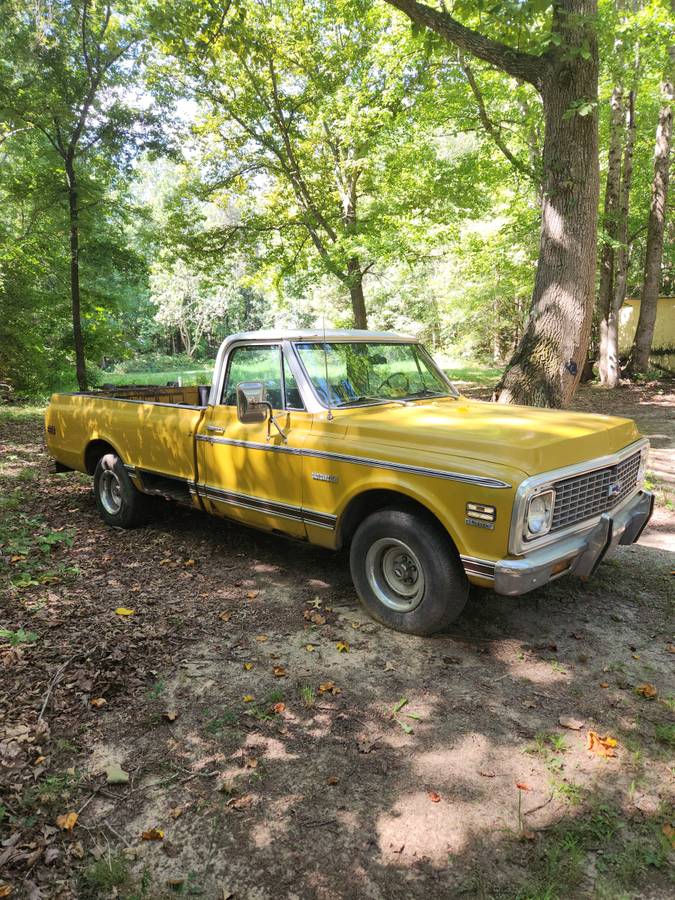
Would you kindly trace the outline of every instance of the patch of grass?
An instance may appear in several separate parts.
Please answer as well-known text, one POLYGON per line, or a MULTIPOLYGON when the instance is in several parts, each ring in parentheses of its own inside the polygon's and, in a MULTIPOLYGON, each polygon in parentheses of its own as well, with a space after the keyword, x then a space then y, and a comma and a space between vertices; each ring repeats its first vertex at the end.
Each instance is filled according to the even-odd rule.
POLYGON ((270 721, 275 719, 276 715, 272 708, 274 704, 279 703, 284 701, 284 695, 281 690, 277 689, 268 694, 261 702, 250 705, 246 712, 254 718, 261 721, 270 721))
POLYGON ((238 723, 238 715, 234 712, 230 710, 223 710, 220 714, 209 719, 205 727, 206 732, 213 735, 217 735, 221 733, 224 728, 233 726, 238 723))
POLYGON ((655 727, 655 736, 658 741, 671 747, 675 747, 675 724, 657 724, 655 727))
POLYGON ((25 631, 22 627, 17 630, 13 631, 6 629, 0 629, 0 639, 4 639, 8 640, 11 646, 17 646, 23 643, 31 643, 38 640, 38 635, 31 631, 25 631))
POLYGON ((113 892, 118 892, 125 887, 129 886, 129 877, 128 862, 121 853, 113 855, 106 855, 83 870, 80 875, 80 896, 84 898, 98 898, 104 896, 114 896, 113 892))
POLYGON ((632 888, 643 883, 648 868, 665 869, 668 856, 668 841, 662 833, 662 820, 655 819, 642 822, 634 820, 626 821, 618 808, 599 803, 573 818, 560 823, 547 832, 542 844, 532 854, 527 866, 528 877, 516 890, 514 896, 520 900, 562 900, 581 895, 610 898, 633 896, 632 888), (595 882, 590 892, 585 890, 584 882, 595 865, 595 882))
POLYGON ((160 677, 155 683, 148 691, 148 698, 151 700, 158 700, 164 692, 166 687, 165 681, 160 677))
POLYGON ((63 773, 61 774, 47 776, 36 784, 26 788, 21 796, 19 804, 21 808, 27 812, 33 811, 36 807, 41 806, 50 808, 65 805, 71 798, 80 781, 80 776, 76 773, 63 773))
POLYGON ((303 685, 299 691, 300 697, 305 707, 310 708, 315 704, 316 696, 314 689, 311 685, 303 685))
POLYGON ((580 785, 570 782, 553 780, 551 784, 555 796, 565 801, 571 806, 576 806, 581 804, 586 794, 585 789, 580 785))

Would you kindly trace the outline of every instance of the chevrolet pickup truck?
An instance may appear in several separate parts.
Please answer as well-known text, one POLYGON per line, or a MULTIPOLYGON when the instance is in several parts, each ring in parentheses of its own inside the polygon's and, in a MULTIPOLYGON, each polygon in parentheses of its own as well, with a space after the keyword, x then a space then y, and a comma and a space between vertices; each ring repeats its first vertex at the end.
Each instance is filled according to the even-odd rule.
POLYGON ((96 504, 106 524, 130 528, 147 520, 151 494, 184 503, 208 513, 331 548, 349 547, 352 578, 361 602, 378 621, 401 631, 425 636, 446 627, 463 611, 470 583, 513 597, 567 574, 588 578, 616 545, 636 542, 650 517, 654 498, 641 487, 649 447, 631 419, 488 403, 463 398, 417 340, 395 334, 362 331, 244 332, 225 339, 219 351, 210 387, 132 387, 53 395, 46 414, 46 443, 59 471, 76 470, 93 475, 96 504))

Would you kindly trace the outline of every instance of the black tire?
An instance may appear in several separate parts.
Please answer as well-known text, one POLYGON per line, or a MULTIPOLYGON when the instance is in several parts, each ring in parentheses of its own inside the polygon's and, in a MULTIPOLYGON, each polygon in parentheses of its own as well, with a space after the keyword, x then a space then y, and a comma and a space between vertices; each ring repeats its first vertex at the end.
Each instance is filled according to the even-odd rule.
POLYGON ((350 547, 350 568, 356 590, 363 604, 373 618, 396 631, 423 636, 430 635, 446 627, 460 615, 468 598, 469 585, 456 549, 446 532, 431 518, 410 510, 387 508, 373 513, 360 524, 355 533, 350 547))
POLYGON ((151 498, 137 490, 131 481, 128 473, 122 461, 116 454, 111 452, 102 456, 96 467, 94 475, 94 493, 97 507, 103 521, 112 526, 127 528, 132 528, 145 523, 148 518, 151 498))

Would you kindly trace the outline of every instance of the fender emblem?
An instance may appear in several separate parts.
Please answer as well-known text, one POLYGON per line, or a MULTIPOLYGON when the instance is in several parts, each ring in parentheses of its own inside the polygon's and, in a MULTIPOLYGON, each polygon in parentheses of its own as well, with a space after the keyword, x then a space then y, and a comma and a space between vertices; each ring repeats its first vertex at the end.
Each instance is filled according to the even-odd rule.
POLYGON ((312 472, 311 476, 313 480, 322 481, 320 482, 338 483, 339 479, 336 475, 317 472, 312 472))

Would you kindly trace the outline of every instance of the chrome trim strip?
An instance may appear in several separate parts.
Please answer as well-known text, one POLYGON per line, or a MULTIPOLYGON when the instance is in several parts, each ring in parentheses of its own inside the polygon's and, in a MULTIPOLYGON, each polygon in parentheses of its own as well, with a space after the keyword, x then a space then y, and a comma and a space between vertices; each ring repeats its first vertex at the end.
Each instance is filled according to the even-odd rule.
POLYGON ((333 530, 338 517, 333 515, 248 495, 230 491, 226 491, 206 484, 198 485, 197 493, 218 503, 222 503, 299 521, 333 530))
MULTIPOLYGON (((509 539, 509 552, 516 556, 524 555, 573 534, 584 532, 595 526, 600 520, 601 514, 570 526, 525 543, 520 538, 524 513, 529 496, 534 490, 550 486, 553 490, 555 482, 579 475, 588 474, 615 465, 650 444, 647 438, 641 438, 616 453, 593 459, 533 476, 524 480, 517 489, 512 510, 509 539)), ((606 512, 614 514, 620 510, 633 498, 641 487, 637 483, 635 490, 618 506, 606 512)))
POLYGON ((432 469, 411 465, 324 451, 290 447, 273 444, 266 444, 226 438, 219 438, 198 434, 195 439, 202 441, 217 444, 223 444, 267 451, 286 453, 311 458, 326 459, 401 472, 439 478, 482 486, 497 489, 511 488, 510 484, 497 479, 487 477, 473 476, 461 473, 432 469))
POLYGON ((492 580, 494 579, 495 571, 495 562, 462 555, 460 558, 463 564, 466 574, 470 574, 492 580))

